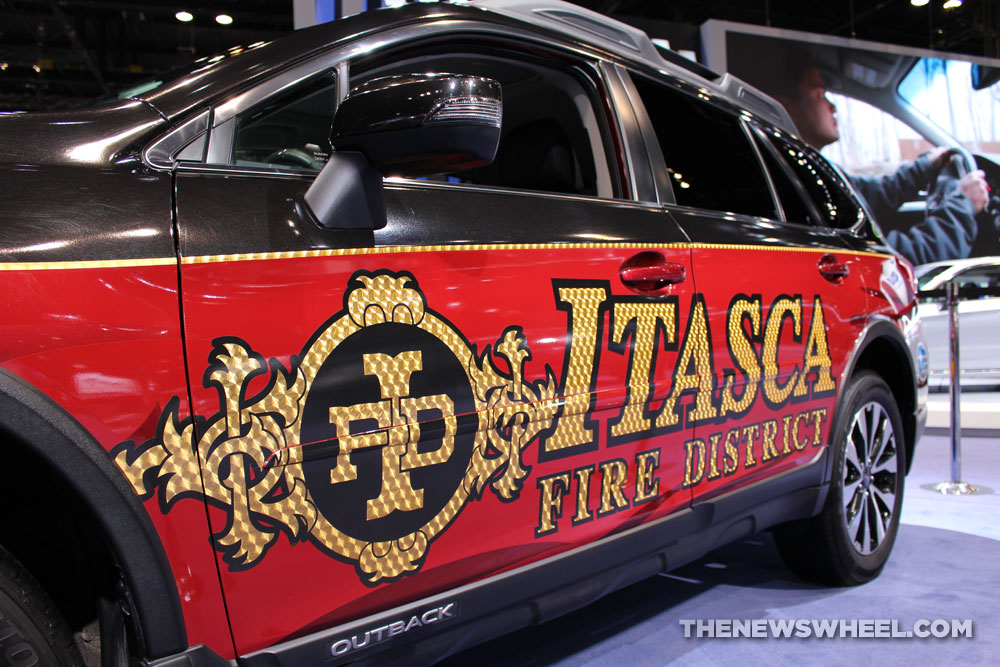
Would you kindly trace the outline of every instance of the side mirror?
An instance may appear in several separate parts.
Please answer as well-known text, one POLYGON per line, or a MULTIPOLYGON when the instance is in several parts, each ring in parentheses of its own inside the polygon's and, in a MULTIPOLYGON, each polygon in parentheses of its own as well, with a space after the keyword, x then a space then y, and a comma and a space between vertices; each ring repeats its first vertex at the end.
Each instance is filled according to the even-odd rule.
POLYGON ((305 195, 305 203, 314 217, 325 227, 343 229, 376 229, 385 226, 385 214, 381 176, 403 176, 414 177, 453 172, 482 166, 494 160, 499 142, 502 112, 501 87, 498 81, 482 77, 448 74, 412 74, 376 78, 354 88, 336 111, 330 139, 334 152, 305 195))
POLYGON ((987 66, 979 64, 973 64, 970 69, 971 83, 974 90, 979 91, 990 87, 1000 80, 1000 68, 987 66))
POLYGON ((384 174, 414 177, 451 172, 483 166, 493 161, 499 143, 502 111, 501 86, 497 81, 481 77, 446 74, 409 74, 372 79, 354 88, 340 106, 334 118, 330 141, 335 150, 357 151, 363 153, 374 167, 384 174))

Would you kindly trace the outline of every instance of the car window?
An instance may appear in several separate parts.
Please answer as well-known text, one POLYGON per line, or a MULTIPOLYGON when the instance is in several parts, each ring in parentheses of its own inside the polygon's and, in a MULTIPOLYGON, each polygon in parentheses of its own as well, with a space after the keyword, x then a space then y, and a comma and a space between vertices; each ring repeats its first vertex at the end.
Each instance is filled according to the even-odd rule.
POLYGON ((977 267, 963 272, 953 279, 960 289, 964 287, 977 287, 981 288, 1000 287, 1000 266, 988 266, 984 267, 977 267))
POLYGON ((935 278, 950 267, 950 265, 943 265, 941 266, 933 267, 921 274, 917 275, 918 289, 923 289, 935 278))
POLYGON ((811 149, 794 143, 784 137, 777 131, 765 133, 766 138, 776 150, 776 153, 796 176, 811 198, 823 219, 823 224, 836 228, 844 229, 852 227, 863 219, 864 212, 857 200, 849 194, 847 187, 835 169, 821 156, 811 149))
POLYGON ((989 68, 966 61, 936 58, 927 56, 919 59, 898 86, 898 94, 918 112, 943 129, 969 150, 978 154, 1000 155, 1000 85, 986 81, 981 81, 985 88, 976 89, 973 75, 981 68, 985 70, 989 68))
POLYGON ((483 186, 491 186, 558 193, 613 197, 616 191, 608 156, 611 143, 603 113, 598 113, 597 93, 590 78, 583 69, 569 65, 560 69, 531 59, 505 55, 504 49, 496 49, 497 56, 474 52, 457 52, 453 47, 443 54, 438 47, 425 47, 426 54, 412 48, 406 53, 395 53, 389 58, 382 56, 352 64, 352 87, 372 78, 416 72, 433 72, 483 76, 499 81, 502 87, 503 111, 500 143, 495 160, 487 166, 447 175, 448 181, 483 186))
POLYGON ((825 224, 814 207, 810 202, 809 197, 805 188, 785 161, 778 155, 777 151, 769 141, 755 132, 755 139, 758 143, 759 148, 784 213, 784 217, 786 221, 816 226, 825 224))
POLYGON ((266 101, 237 117, 233 143, 233 164, 245 166, 295 168, 319 171, 328 158, 330 150, 329 136, 337 99, 336 72, 331 70, 322 73, 288 93, 266 101))
POLYGON ((642 76, 633 76, 633 80, 652 123, 673 185, 676 202, 681 205, 768 218, 777 218, 773 199, 759 161, 738 119, 693 97, 666 87, 642 76))
MULTIPOLYGON (((619 190, 608 156, 611 143, 606 120, 597 110, 597 93, 585 72, 571 66, 561 69, 525 60, 465 52, 429 53, 423 55, 411 48, 408 53, 377 54, 351 64, 351 88, 373 78, 399 74, 432 72, 482 76, 497 80, 502 84, 503 110, 501 137, 496 159, 485 167, 423 179, 481 186, 490 186, 614 198, 619 190)), ((314 171, 321 169, 330 155, 329 135, 336 104, 336 73, 330 70, 284 94, 257 105, 237 118, 231 161, 236 165, 314 171)))

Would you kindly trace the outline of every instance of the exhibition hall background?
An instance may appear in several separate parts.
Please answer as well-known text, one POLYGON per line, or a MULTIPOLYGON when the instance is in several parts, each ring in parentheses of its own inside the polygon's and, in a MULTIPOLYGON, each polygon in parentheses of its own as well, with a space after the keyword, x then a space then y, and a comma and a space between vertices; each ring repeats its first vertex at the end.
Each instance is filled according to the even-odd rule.
MULTIPOLYGON (((322 21, 401 0, 0 0, 0 110, 44 110, 75 106, 194 59, 211 56, 235 46, 266 40, 316 20, 322 21)), ((652 36, 667 39, 675 49, 697 51, 700 45, 699 27, 709 18, 984 57, 1000 57, 1000 0, 968 0, 947 10, 945 0, 934 0, 919 8, 907 0, 839 0, 809 3, 793 0, 579 0, 578 4, 643 28, 652 36)))

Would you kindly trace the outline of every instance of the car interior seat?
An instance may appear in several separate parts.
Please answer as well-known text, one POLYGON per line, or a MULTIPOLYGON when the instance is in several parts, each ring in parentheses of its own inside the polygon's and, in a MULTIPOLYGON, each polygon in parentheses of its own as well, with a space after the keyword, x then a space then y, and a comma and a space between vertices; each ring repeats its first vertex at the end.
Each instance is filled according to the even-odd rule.
POLYGON ((575 194, 579 192, 577 185, 577 164, 573 149, 566 133, 554 118, 542 118, 525 123, 515 128, 502 138, 494 163, 498 173, 499 185, 506 187, 575 194))

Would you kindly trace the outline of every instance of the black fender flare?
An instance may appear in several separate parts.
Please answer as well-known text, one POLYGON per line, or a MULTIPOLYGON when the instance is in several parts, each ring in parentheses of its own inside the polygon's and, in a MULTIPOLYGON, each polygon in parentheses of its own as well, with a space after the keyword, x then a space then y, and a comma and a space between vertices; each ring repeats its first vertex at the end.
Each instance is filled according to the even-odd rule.
POLYGON ((66 411, 43 393, 6 369, 0 368, 0 432, 14 440, 45 463, 78 494, 95 519, 124 574, 138 617, 146 658, 155 658, 180 652, 187 648, 187 637, 176 583, 160 539, 144 507, 125 477, 114 464, 107 452, 87 430, 66 411))
MULTIPOLYGON (((884 340, 889 342, 899 353, 905 364, 902 369, 908 372, 912 382, 912 394, 909 398, 912 406, 916 406, 918 401, 916 380, 917 373, 909 346, 904 335, 892 321, 884 318, 879 318, 870 322, 859 336, 842 374, 831 425, 831 438, 843 407, 842 404, 848 383, 856 371, 858 362, 873 343, 884 340)), ((833 456, 828 456, 825 470, 824 482, 828 483, 832 478, 833 456)), ((906 410, 904 405, 899 408, 904 421, 917 419, 912 410, 906 410)), ((907 443, 907 447, 910 451, 916 443, 907 443)), ((907 470, 911 462, 908 458, 907 470)))

